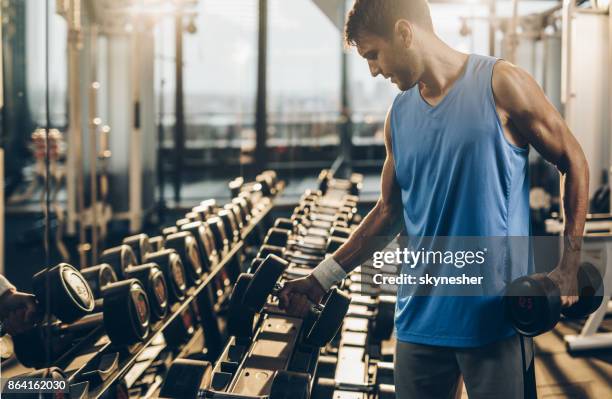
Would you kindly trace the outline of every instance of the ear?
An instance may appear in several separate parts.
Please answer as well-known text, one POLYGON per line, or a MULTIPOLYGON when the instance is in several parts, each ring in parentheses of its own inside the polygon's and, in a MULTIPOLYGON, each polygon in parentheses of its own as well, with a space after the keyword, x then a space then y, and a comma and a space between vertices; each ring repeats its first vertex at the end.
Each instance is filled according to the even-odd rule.
POLYGON ((408 49, 411 47, 413 40, 413 28, 412 24, 408 21, 404 19, 401 19, 396 22, 394 29, 394 35, 396 39, 398 39, 402 46, 408 49))

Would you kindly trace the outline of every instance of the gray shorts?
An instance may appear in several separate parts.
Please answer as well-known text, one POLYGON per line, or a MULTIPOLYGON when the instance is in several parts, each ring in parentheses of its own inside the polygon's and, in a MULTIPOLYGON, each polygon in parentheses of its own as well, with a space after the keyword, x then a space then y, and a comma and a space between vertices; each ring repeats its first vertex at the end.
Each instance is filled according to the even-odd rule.
POLYGON ((523 365, 520 338, 516 335, 478 348, 455 348, 423 345, 397 341, 396 348, 394 374, 397 399, 447 399, 460 398, 461 392, 456 397, 462 375, 470 399, 524 399, 523 369, 528 367, 533 357, 533 340, 524 337, 527 364, 523 365))

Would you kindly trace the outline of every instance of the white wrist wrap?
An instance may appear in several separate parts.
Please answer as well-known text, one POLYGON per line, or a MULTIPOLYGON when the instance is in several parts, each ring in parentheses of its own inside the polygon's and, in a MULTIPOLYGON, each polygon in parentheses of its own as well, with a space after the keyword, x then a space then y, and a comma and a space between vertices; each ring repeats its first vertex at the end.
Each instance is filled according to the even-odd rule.
POLYGON ((328 256, 325 260, 320 263, 312 272, 312 276, 318 281, 325 291, 329 290, 333 285, 347 277, 347 274, 337 261, 335 261, 332 256, 328 256))
POLYGON ((3 275, 0 275, 0 296, 4 294, 7 291, 13 289, 14 291, 15 287, 15 286, 10 283, 3 275))

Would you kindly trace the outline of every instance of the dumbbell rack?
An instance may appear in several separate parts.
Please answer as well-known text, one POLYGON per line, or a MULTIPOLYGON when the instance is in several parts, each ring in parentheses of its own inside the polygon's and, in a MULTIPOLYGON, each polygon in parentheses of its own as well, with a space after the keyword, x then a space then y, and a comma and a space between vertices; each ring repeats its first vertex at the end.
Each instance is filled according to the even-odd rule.
MULTIPOLYGON (((163 320, 155 327, 154 331, 144 342, 137 344, 130 348, 129 355, 124 358, 120 356, 115 370, 105 377, 104 381, 88 393, 88 398, 102 398, 118 382, 127 375, 145 352, 154 347, 163 347, 163 340, 159 340, 161 336, 175 320, 188 310, 196 300, 221 271, 228 266, 243 247, 247 238, 258 231, 259 225, 268 215, 275 203, 272 201, 251 220, 251 224, 243 229, 243 240, 235 244, 209 273, 197 287, 191 288, 186 298, 163 320)), ((80 343, 65 354, 55 363, 58 367, 67 368, 86 346, 95 342, 104 335, 103 328, 97 328, 85 337, 80 343)), ((98 360, 102 356, 116 350, 108 340, 100 346, 95 352, 88 354, 89 359, 75 369, 68 370, 68 384, 76 383, 93 361, 98 360)), ((284 188, 284 183, 280 182, 276 188, 277 195, 281 193, 284 188)), ((154 356, 150 362, 154 362, 154 356)), ((146 367, 141 369, 144 371, 146 367)))

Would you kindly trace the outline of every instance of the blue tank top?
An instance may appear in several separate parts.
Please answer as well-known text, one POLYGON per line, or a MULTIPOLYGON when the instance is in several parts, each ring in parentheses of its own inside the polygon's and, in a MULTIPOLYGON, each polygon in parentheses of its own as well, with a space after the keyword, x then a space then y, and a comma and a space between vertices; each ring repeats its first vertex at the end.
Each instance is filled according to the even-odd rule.
MULTIPOLYGON (((497 59, 478 55, 470 55, 463 73, 439 104, 431 106, 424 101, 417 86, 399 94, 394 101, 390 116, 393 152, 397 181, 401 189, 405 227, 409 237, 485 236, 490 237, 530 236, 529 202, 528 149, 514 146, 506 139, 497 113, 491 84, 493 69, 497 59)), ((432 345, 456 347, 476 347, 510 336, 514 333, 504 314, 501 296, 404 296, 400 287, 396 309, 396 334, 400 341, 432 345)), ((525 275, 531 267, 531 262, 522 262, 512 274, 525 275)))

